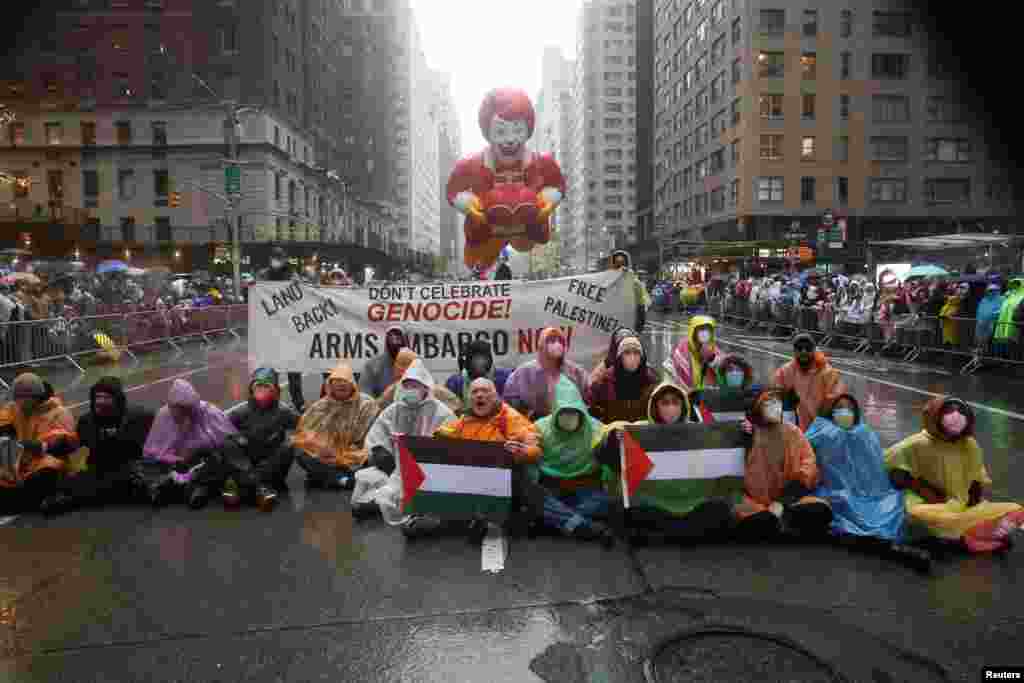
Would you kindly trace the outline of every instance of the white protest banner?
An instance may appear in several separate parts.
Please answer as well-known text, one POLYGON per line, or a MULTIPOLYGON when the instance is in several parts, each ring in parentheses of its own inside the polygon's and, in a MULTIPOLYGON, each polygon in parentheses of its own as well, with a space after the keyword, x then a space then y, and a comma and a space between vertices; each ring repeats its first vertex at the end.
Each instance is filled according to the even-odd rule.
POLYGON ((615 270, 588 275, 530 282, 506 281, 457 282, 437 284, 382 284, 365 288, 315 287, 298 282, 256 282, 249 289, 249 345, 250 366, 269 366, 283 372, 328 372, 342 360, 348 360, 357 374, 366 362, 384 351, 385 330, 397 325, 410 337, 412 347, 440 383, 458 368, 459 348, 477 338, 490 342, 497 367, 513 368, 536 357, 536 347, 541 330, 550 326, 561 328, 567 336, 569 358, 589 369, 606 353, 609 337, 618 327, 635 325, 633 275, 615 270))

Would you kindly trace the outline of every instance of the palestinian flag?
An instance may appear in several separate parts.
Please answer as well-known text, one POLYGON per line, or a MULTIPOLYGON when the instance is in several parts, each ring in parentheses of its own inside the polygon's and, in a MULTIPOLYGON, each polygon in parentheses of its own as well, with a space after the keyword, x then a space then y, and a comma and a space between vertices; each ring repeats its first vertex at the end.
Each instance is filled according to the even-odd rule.
POLYGON ((628 426, 623 431, 621 444, 623 503, 628 507, 639 486, 646 481, 675 481, 708 482, 708 491, 717 490, 723 492, 742 489, 746 451, 746 437, 736 423, 719 423, 705 424, 684 423, 673 425, 652 425, 628 426))
POLYGON ((449 519, 467 519, 480 515, 499 523, 509 516, 511 510, 513 457, 504 449, 503 443, 455 439, 407 436, 398 437, 399 451, 399 464, 403 488, 403 509, 406 514, 427 514, 449 519))

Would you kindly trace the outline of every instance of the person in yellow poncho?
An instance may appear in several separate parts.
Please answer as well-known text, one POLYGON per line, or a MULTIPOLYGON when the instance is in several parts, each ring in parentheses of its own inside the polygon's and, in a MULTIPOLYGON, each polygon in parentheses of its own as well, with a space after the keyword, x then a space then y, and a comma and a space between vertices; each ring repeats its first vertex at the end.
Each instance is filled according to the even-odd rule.
POLYGON ((888 448, 885 457, 891 480, 896 487, 905 491, 905 503, 911 524, 925 529, 929 535, 959 543, 972 552, 987 552, 1004 550, 1010 546, 1024 524, 1024 507, 1015 503, 996 503, 988 500, 992 481, 985 465, 982 452, 974 436, 975 417, 971 408, 964 401, 951 397, 940 397, 931 400, 923 410, 924 429, 888 448))
POLYGON ((686 337, 680 340, 672 352, 671 356, 663 361, 663 368, 677 384, 688 392, 701 391, 708 387, 717 387, 717 366, 722 357, 715 341, 715 331, 716 323, 712 317, 697 314, 690 319, 686 337))
POLYGON ((308 408, 299 421, 292 443, 299 451, 298 463, 307 473, 307 485, 314 488, 351 489, 354 485, 354 471, 366 463, 369 454, 365 446, 365 438, 378 412, 377 402, 369 396, 360 392, 355 382, 353 370, 347 362, 342 362, 330 374, 327 385, 327 394, 308 408))
POLYGON ((969 292, 969 285, 964 283, 957 289, 953 290, 947 298, 938 316, 942 320, 943 338, 943 343, 954 346, 960 345, 960 325, 961 321, 956 319, 960 316, 962 307, 969 292))

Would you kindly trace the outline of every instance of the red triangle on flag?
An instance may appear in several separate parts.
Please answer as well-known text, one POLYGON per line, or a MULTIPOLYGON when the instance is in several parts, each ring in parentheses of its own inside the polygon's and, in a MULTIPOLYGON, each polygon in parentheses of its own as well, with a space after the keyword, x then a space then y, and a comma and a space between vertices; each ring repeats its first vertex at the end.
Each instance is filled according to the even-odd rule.
POLYGON ((415 495, 426 479, 425 473, 406 446, 404 437, 399 437, 398 441, 399 447, 399 464, 402 483, 402 503, 403 509, 415 495))
POLYGON ((625 456, 625 479, 627 490, 630 496, 634 495, 637 488, 647 477, 654 468, 654 464, 640 445, 628 431, 624 429, 623 441, 625 456))

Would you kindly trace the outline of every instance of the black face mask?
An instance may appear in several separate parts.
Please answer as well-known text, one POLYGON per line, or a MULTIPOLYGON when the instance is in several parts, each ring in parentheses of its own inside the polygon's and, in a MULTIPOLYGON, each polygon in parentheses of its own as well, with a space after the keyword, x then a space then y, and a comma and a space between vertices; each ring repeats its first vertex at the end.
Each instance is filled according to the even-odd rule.
POLYGON ((469 359, 468 368, 468 373, 473 377, 480 377, 486 375, 490 370, 491 362, 486 356, 474 356, 469 359))

